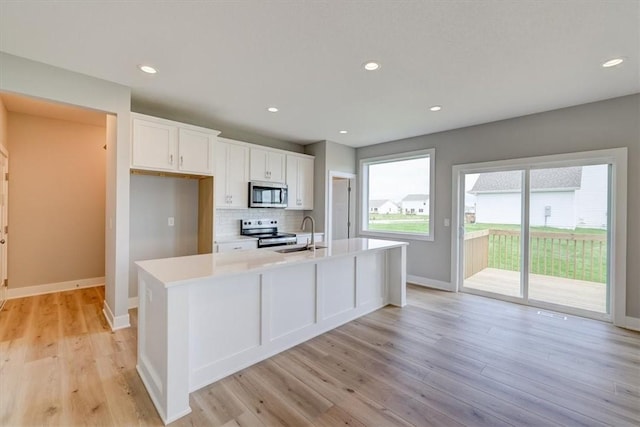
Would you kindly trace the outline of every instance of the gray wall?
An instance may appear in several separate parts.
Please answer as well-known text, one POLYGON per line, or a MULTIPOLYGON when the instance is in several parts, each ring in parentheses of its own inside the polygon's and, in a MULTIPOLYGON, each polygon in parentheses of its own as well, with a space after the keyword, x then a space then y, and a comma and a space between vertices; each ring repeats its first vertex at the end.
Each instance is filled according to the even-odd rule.
POLYGON ((356 174, 357 165, 356 158, 356 151, 353 147, 349 147, 341 144, 329 141, 326 141, 326 171, 336 171, 356 174))
POLYGON ((627 296, 627 315, 638 318, 640 314, 640 218, 640 130, 640 94, 603 101, 481 125, 370 146, 357 149, 357 159, 435 147, 435 195, 432 199, 435 204, 435 238, 433 242, 411 241, 408 250, 408 274, 439 281, 450 282, 451 248, 451 228, 443 226, 444 218, 452 218, 452 165, 461 164, 622 147, 628 147, 628 155, 627 296))
POLYGON ((356 149, 329 141, 321 141, 316 143, 305 146, 305 153, 311 155, 315 155, 314 172, 314 210, 309 213, 315 219, 317 231, 326 231, 326 223, 327 191, 326 184, 328 171, 336 171, 356 174, 356 149))
POLYGON ((130 182, 130 231, 131 235, 130 246, 129 297, 134 297, 138 295, 137 276, 137 270, 133 261, 180 256, 193 255, 197 254, 198 227, 198 180, 172 177, 165 177, 146 175, 132 175, 130 182), (174 217, 174 227, 168 226, 168 217, 174 217))

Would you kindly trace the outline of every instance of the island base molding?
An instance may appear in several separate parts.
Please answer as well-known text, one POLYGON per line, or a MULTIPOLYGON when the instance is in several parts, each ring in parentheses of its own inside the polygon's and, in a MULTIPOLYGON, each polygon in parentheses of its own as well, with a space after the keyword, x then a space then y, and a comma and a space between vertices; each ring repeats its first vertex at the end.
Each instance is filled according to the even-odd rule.
POLYGON ((326 257, 311 262, 289 263, 277 268, 219 277, 207 277, 183 285, 168 286, 143 269, 139 268, 139 296, 138 371, 164 423, 169 423, 189 413, 189 393, 332 329, 389 304, 404 306, 406 302, 406 244, 383 249, 368 251, 346 256, 326 257))

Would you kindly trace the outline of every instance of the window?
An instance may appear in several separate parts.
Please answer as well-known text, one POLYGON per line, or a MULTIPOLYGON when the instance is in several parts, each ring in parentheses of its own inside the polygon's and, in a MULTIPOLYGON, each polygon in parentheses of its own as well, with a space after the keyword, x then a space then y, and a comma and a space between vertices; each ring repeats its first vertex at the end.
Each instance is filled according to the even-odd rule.
POLYGON ((434 182, 433 176, 434 148, 412 152, 360 160, 362 183, 362 217, 360 223, 361 234, 365 236, 433 240, 432 220, 434 204, 431 198, 434 182))

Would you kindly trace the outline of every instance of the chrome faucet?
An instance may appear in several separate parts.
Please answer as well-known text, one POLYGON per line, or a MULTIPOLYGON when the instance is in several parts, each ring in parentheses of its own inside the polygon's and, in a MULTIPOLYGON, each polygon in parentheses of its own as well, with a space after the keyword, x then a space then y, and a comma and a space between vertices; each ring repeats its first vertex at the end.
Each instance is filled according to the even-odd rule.
POLYGON ((301 230, 305 231, 305 224, 307 220, 311 220, 311 239, 309 244, 309 240, 307 240, 307 244, 306 247, 307 249, 311 249, 315 251, 315 243, 314 239, 315 229, 315 223, 314 219, 310 216, 305 216, 302 221, 301 228, 301 230))

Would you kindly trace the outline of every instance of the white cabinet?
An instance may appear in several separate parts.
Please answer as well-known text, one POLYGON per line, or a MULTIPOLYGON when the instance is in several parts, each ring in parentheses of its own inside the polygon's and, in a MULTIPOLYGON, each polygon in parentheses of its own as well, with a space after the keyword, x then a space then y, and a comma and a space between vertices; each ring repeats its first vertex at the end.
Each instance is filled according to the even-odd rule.
POLYGON ((213 146, 215 138, 219 132, 162 119, 138 114, 132 114, 132 155, 131 168, 154 171, 206 175, 213 175, 213 146))
POLYGON ((282 152, 259 148, 252 147, 250 154, 250 180, 260 181, 285 182, 285 156, 282 152))
POLYGON ((224 252, 230 252, 235 251, 246 250, 257 249, 257 240, 248 240, 244 241, 240 241, 217 243, 217 252, 221 253, 224 252))
POLYGON ((178 155, 177 162, 178 170, 182 172, 189 173, 213 175, 213 146, 215 135, 213 134, 201 132, 193 130, 180 128, 178 134, 178 155))
POLYGON ((229 142, 220 137, 215 145, 215 202, 216 208, 248 208, 248 203, 249 160, 249 149, 246 145, 229 142))
POLYGON ((313 191, 314 169, 314 158, 310 156, 286 155, 286 181, 288 188, 288 209, 313 210, 313 191))

